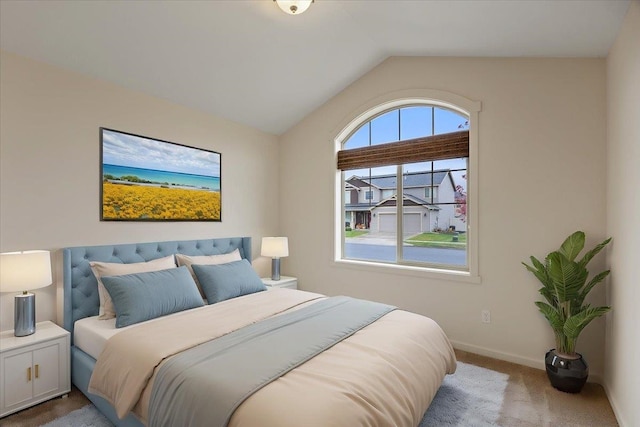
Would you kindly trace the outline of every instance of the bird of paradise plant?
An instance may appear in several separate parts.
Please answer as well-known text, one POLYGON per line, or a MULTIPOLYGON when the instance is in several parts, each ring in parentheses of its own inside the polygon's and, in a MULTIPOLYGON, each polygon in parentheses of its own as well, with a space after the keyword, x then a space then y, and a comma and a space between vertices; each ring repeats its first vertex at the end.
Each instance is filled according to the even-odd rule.
POLYGON ((607 306, 593 307, 584 301, 589 292, 609 274, 610 270, 603 271, 595 275, 587 282, 589 274, 587 265, 611 240, 610 237, 584 254, 580 259, 576 260, 585 245, 585 232, 577 231, 567 238, 558 250, 548 254, 543 263, 533 256, 530 257, 531 265, 521 263, 544 285, 538 290, 547 302, 536 300, 535 304, 548 321, 555 335, 557 353, 571 357, 576 357, 575 347, 578 337, 584 328, 594 319, 607 313, 611 308, 607 306))

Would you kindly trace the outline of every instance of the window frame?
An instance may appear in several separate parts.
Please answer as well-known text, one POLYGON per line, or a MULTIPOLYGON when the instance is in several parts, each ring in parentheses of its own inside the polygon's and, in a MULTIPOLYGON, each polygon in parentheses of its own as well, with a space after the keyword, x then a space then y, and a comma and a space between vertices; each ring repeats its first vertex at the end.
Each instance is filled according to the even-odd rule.
MULTIPOLYGON (((415 91, 403 91, 389 95, 387 100, 381 99, 375 100, 361 108, 361 113, 353 116, 335 135, 334 144, 336 159, 338 151, 343 149, 343 144, 363 125, 379 116, 400 108, 420 106, 445 108, 468 117, 469 125, 469 156, 467 162, 468 177, 467 182, 468 197, 467 202, 467 270, 458 270, 447 267, 441 268, 435 265, 424 265, 404 261, 391 263, 371 260, 357 260, 344 258, 344 223, 344 207, 340 195, 344 189, 344 173, 336 168, 334 217, 335 221, 334 234, 334 264, 345 267, 422 277, 431 277, 449 280, 480 283, 478 257, 479 238, 478 232, 478 125, 481 103, 447 92, 427 90, 417 90, 415 91), (404 96, 397 96, 401 92, 404 96)), ((398 229, 402 231, 402 219, 398 218, 398 229)), ((403 167, 398 165, 399 170, 403 167)))
POLYGON ((433 201, 434 204, 437 204, 438 196, 438 187, 436 186, 426 186, 425 189, 424 196, 425 200, 433 201))

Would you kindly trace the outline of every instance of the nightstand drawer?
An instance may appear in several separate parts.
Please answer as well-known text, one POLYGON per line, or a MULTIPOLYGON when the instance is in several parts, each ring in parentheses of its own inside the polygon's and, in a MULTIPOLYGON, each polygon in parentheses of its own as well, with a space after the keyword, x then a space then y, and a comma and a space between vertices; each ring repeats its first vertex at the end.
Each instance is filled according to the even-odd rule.
POLYGON ((1 332, 0 337, 0 417, 13 413, 70 391, 70 337, 69 332, 50 322, 42 322, 37 324, 35 333, 25 337, 15 337, 12 331, 1 332))
POLYGON ((263 283, 269 288, 282 288, 297 289, 297 278, 285 276, 281 276, 281 279, 276 281, 269 278, 262 278, 263 283))

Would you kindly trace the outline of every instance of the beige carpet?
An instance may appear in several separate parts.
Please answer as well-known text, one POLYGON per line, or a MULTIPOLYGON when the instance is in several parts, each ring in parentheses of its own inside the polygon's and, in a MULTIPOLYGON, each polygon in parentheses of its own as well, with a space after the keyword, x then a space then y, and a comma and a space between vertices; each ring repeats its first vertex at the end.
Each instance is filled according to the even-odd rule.
MULTIPOLYGON (((555 390, 549 383, 544 371, 518 365, 460 351, 456 351, 458 359, 463 362, 483 367, 507 374, 509 379, 498 424, 505 427, 614 427, 618 425, 602 386, 588 382, 581 394, 568 394, 555 390)), ((66 399, 58 398, 25 410, 0 420, 1 427, 37 427, 90 403, 75 387, 66 399)))
POLYGON ((570 394, 559 391, 552 387, 544 371, 515 364, 501 361, 456 350, 458 360, 490 369, 509 375, 509 379, 505 392, 505 396, 498 425, 508 427, 617 427, 618 424, 602 386, 594 383, 587 383, 580 394, 570 394))

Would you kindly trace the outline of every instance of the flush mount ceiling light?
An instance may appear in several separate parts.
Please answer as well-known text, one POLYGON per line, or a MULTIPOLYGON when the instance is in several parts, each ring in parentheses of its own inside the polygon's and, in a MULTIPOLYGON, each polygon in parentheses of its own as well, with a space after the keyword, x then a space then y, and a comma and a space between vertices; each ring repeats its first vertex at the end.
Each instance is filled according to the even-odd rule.
POLYGON ((302 13, 307 10, 314 1, 315 0, 274 0, 277 4, 281 10, 288 14, 293 15, 298 15, 302 13))

